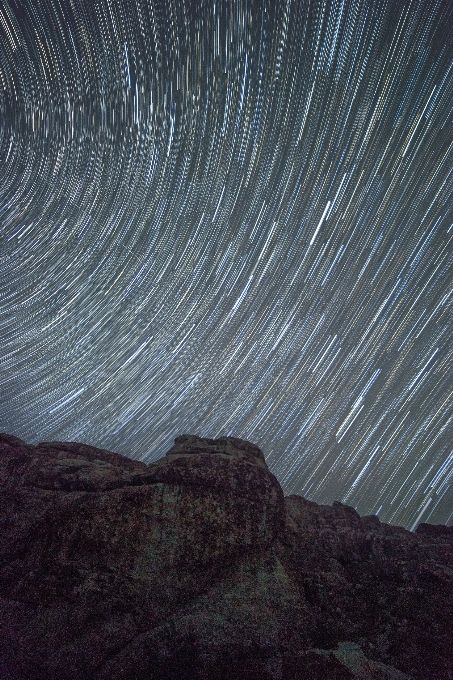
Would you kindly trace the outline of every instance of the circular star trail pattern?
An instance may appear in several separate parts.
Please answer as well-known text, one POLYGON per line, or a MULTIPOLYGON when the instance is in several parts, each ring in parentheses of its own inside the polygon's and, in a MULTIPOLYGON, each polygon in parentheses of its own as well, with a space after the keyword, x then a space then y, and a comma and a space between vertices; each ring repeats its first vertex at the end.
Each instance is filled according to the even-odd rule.
POLYGON ((444 1, 344 0, 164 0, 2 0, 0 7, 0 338, 0 428, 33 443, 43 440, 79 440, 149 462, 162 456, 180 433, 245 438, 261 446, 286 495, 294 492, 323 504, 339 500, 385 521, 413 528, 417 522, 448 523, 453 519, 452 269, 453 249, 453 4, 444 1))

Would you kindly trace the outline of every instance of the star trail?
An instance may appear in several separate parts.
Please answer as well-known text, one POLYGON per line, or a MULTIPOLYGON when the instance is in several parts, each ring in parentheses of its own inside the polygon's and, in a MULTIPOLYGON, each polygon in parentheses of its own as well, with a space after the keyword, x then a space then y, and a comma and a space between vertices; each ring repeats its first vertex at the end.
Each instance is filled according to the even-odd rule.
POLYGON ((85 442, 151 463, 165 454, 178 434, 191 433, 206 437, 236 436, 258 444, 287 495, 295 492, 319 503, 341 502, 412 530, 418 522, 453 523, 453 4, 435 0, 0 0, 0 429, 32 443, 54 440, 85 442))

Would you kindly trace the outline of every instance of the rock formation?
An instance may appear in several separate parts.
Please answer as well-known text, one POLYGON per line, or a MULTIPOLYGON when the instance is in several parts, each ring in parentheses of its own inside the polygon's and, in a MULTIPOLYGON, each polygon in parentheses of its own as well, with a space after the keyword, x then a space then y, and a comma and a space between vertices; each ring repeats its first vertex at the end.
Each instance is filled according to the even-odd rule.
POLYGON ((262 451, 252 443, 229 437, 212 440, 190 435, 179 436, 165 457, 150 465, 80 443, 48 442, 33 446, 5 433, 0 438, 0 680, 380 680, 453 680, 453 528, 420 525, 415 533, 380 522, 376 516, 360 517, 354 509, 336 502, 331 506, 322 506, 295 495, 285 498, 277 479, 269 472, 262 451))

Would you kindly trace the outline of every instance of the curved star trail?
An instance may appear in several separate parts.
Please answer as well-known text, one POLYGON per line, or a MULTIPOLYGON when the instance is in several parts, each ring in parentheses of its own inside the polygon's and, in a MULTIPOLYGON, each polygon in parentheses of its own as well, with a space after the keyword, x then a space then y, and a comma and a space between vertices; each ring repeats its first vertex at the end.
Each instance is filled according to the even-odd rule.
POLYGON ((453 249, 453 4, 444 1, 344 0, 196 0, 0 0, 0 168, 0 334, 1 340, 0 429, 32 442, 55 439, 87 442, 149 462, 162 456, 180 433, 245 438, 261 446, 286 495, 295 492, 323 504, 337 499, 383 520, 413 528, 417 522, 446 523, 453 521, 452 265, 453 249))

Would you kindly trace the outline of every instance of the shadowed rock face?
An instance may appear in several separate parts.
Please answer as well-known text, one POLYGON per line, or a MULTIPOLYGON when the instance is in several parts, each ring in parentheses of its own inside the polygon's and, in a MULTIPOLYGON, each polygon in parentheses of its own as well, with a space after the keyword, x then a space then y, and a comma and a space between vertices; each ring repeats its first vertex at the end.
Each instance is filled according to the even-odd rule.
POLYGON ((324 507, 297 496, 284 497, 278 481, 268 470, 262 451, 251 443, 234 438, 206 439, 191 435, 180 436, 165 457, 150 465, 79 443, 51 442, 31 446, 5 433, 0 441, 0 680, 238 680, 293 680, 374 679, 453 680, 453 538, 451 528, 420 525, 416 533, 381 523, 377 517, 360 517, 353 508, 338 503, 324 507))

